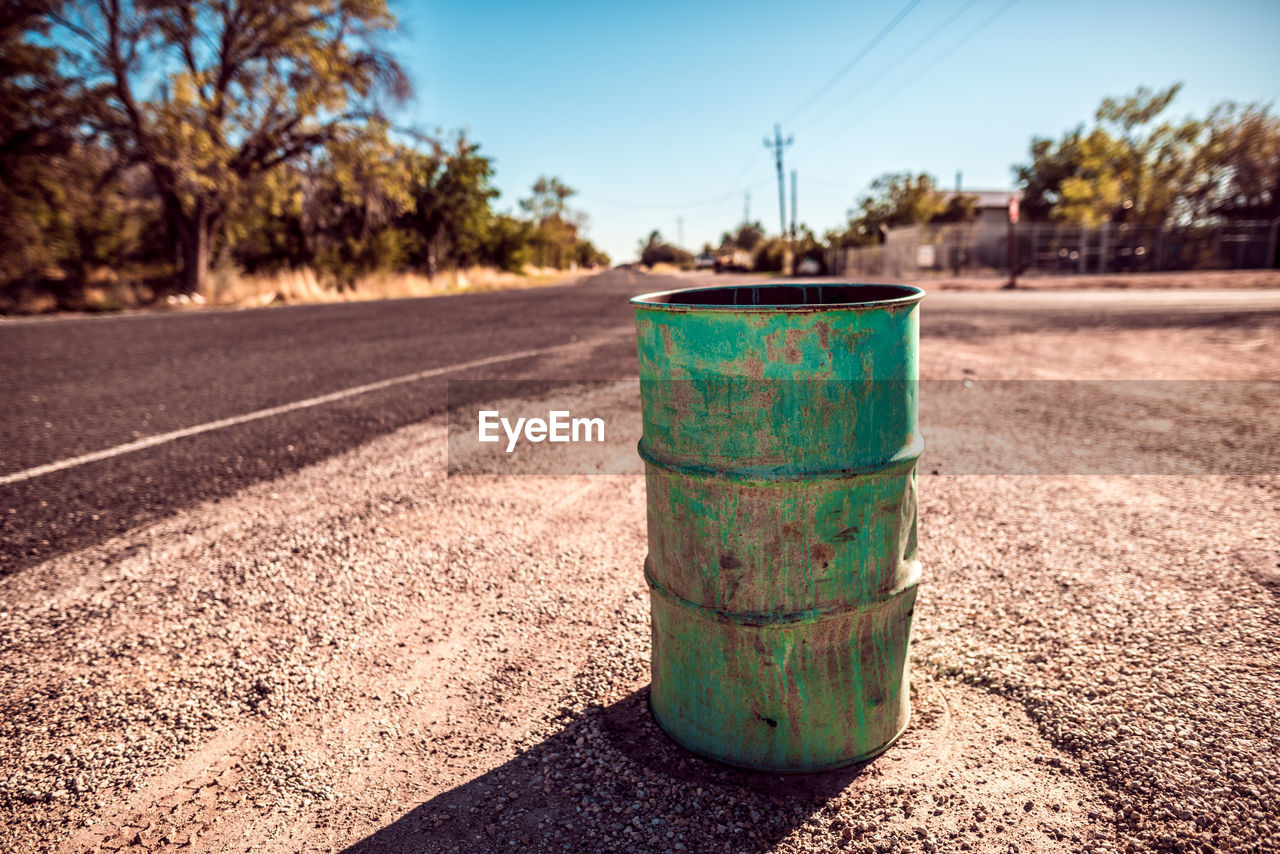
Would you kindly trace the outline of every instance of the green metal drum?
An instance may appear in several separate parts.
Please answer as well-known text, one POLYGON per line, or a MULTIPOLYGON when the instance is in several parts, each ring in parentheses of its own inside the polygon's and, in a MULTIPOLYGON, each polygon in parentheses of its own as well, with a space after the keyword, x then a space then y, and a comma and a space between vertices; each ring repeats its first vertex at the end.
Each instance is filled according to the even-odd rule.
POLYGON ((917 431, 918 306, 923 290, 899 285, 824 284, 717 287, 649 294, 631 300, 636 309, 643 424, 640 453, 646 464, 649 555, 644 569, 651 593, 653 647, 650 705, 656 720, 672 738, 693 751, 733 765, 776 771, 817 771, 867 759, 893 743, 910 717, 907 670, 911 620, 920 570, 916 546, 916 460, 923 446, 917 431))

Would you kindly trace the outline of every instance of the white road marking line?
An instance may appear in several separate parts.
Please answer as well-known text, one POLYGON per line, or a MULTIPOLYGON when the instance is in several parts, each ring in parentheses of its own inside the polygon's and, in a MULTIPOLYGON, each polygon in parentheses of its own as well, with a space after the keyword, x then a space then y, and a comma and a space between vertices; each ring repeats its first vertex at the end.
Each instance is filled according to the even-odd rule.
POLYGON ((188 437, 320 405, 402 384, 460 371, 582 347, 625 331, 630 331, 632 327, 621 327, 612 332, 595 338, 542 348, 519 351, 425 370, 354 387, 311 398, 205 423, 145 438, 110 448, 42 465, 22 471, 0 476, 0 485, 22 482, 48 474, 164 444, 188 437))

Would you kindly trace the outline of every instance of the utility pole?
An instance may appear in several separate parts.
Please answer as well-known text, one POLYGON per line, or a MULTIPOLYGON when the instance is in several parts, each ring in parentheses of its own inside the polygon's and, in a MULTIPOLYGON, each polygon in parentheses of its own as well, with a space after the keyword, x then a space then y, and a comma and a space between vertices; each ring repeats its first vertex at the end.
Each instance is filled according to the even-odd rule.
POLYGON ((683 231, 683 216, 677 218, 678 247, 683 248, 684 246, 683 231))
POLYGON ((793 168, 791 171, 791 215, 789 248, 791 257, 791 274, 794 275, 798 261, 796 257, 795 247, 796 241, 797 213, 797 171, 793 168))
POLYGON ((781 134, 780 124, 775 124, 774 140, 764 137, 764 147, 773 149, 775 154, 779 193, 779 204, 781 232, 784 236, 787 232, 785 210, 785 183, 783 167, 783 150, 793 144, 793 136, 789 135, 784 141, 781 134))
POLYGON ((796 240, 797 230, 797 170, 793 168, 791 171, 791 211, 790 238, 793 244, 796 240))
POLYGON ((743 226, 750 224, 750 190, 746 190, 744 193, 744 211, 743 226))

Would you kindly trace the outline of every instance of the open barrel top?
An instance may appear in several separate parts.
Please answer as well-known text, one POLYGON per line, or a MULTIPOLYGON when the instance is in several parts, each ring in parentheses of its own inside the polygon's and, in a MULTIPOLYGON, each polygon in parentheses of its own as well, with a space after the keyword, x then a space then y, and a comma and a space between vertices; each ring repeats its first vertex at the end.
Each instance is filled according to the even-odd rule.
POLYGON ((703 309, 743 311, 759 310, 778 311, 809 311, 898 307, 916 303, 926 294, 923 289, 909 285, 834 283, 830 284, 760 284, 704 287, 648 293, 635 297, 630 302, 638 307, 671 310, 703 309))

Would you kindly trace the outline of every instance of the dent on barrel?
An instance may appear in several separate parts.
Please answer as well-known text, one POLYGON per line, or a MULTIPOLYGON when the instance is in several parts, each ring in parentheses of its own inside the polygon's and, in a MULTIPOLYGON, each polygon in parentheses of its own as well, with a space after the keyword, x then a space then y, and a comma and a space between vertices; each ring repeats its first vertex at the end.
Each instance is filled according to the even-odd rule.
POLYGON ((659 723, 682 745, 731 764, 782 771, 818 770, 857 761, 883 749, 901 732, 909 714, 907 686, 908 645, 919 570, 916 555, 914 406, 895 407, 878 380, 915 379, 915 304, 882 309, 862 302, 854 312, 817 304, 800 310, 736 309, 726 309, 663 313, 658 334, 643 331, 641 373, 644 404, 650 552, 648 560, 654 631, 652 708, 659 723))
POLYGON ((903 562, 915 552, 903 544, 914 541, 914 495, 907 472, 896 476, 870 475, 855 479, 855 487, 813 482, 752 483, 650 470, 648 482, 650 556, 656 572, 671 593, 702 606, 738 614, 772 614, 859 607, 899 589, 913 570, 903 562))

